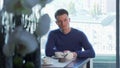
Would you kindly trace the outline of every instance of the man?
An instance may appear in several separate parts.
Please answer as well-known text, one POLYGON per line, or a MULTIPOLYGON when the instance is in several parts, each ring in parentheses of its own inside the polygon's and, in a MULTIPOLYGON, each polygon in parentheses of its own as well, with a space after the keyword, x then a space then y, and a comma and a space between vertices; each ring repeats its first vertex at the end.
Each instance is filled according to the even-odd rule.
POLYGON ((64 9, 59 9, 55 14, 56 24, 58 25, 59 29, 58 29, 51 31, 48 37, 48 40, 46 44, 46 48, 45 50, 46 56, 50 56, 50 57, 55 55, 55 52, 59 52, 57 51, 62 52, 68 51, 72 52, 73 56, 73 57, 77 58, 75 57, 80 58, 91 58, 95 57, 95 53, 93 48, 89 41, 88 40, 86 36, 83 32, 73 28, 71 28, 69 24, 70 20, 69 16, 68 11, 67 11, 64 9), (81 49, 84 48, 84 51, 81 49))

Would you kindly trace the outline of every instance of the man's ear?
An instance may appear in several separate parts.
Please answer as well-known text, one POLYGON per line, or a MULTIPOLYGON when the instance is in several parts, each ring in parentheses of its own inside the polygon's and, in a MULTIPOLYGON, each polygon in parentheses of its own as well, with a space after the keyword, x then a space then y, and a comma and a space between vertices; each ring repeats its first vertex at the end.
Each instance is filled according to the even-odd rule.
POLYGON ((70 17, 69 19, 69 23, 71 21, 70 17))
POLYGON ((56 21, 55 22, 58 26, 58 22, 56 21))

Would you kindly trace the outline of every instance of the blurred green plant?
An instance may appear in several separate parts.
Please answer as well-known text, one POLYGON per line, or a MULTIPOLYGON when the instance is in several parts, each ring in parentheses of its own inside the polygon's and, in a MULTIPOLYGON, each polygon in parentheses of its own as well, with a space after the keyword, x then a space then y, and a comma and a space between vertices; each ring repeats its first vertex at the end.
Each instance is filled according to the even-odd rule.
POLYGON ((13 62, 14 68, 23 68, 23 59, 21 57, 15 56, 15 59, 14 57, 13 62))
POLYGON ((35 66, 33 62, 27 62, 24 66, 24 68, 35 68, 35 66))

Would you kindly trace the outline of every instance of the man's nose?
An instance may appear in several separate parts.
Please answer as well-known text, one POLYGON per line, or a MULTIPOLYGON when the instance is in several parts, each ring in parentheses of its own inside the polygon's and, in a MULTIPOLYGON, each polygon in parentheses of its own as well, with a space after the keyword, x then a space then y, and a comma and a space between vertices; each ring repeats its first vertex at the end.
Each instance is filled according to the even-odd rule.
POLYGON ((60 23, 62 24, 60 25, 64 25, 64 21, 60 23))

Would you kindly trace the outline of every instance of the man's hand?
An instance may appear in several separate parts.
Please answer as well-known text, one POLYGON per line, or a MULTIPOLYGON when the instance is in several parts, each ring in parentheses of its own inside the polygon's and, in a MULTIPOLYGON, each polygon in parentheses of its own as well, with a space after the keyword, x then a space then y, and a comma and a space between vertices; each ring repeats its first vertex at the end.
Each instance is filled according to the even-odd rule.
POLYGON ((71 52, 73 53, 73 57, 76 58, 77 57, 77 53, 75 52, 71 52))
MULTIPOLYGON (((72 52, 74 58, 78 57, 77 56, 77 53, 76 52, 72 52)), ((64 53, 68 53, 72 51, 69 50, 65 50, 64 53)))

